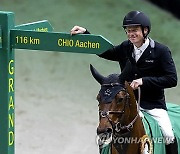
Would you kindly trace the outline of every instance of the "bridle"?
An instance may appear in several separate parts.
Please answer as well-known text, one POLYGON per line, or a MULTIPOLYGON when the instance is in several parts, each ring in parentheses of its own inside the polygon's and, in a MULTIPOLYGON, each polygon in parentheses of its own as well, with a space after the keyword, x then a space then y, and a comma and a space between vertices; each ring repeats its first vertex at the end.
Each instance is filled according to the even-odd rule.
MULTIPOLYGON (((129 101, 130 97, 128 93, 126 88, 124 88, 120 91, 126 91, 125 103, 122 111, 103 111, 99 110, 99 114, 101 118, 107 118, 113 129, 114 132, 115 130, 117 134, 118 133, 122 130, 126 130, 131 131, 133 128, 133 126, 137 119, 139 114, 138 115, 138 111, 137 113, 133 120, 127 125, 123 125, 119 122, 116 123, 112 121, 112 119, 108 116, 111 114, 119 114, 121 115, 125 113, 125 109, 126 105, 128 105, 129 104, 130 106, 129 101)), ((100 86, 119 86, 123 84, 118 83, 111 83, 109 84, 103 84, 100 86)), ((138 105, 137 109, 139 112, 140 98, 140 88, 138 87, 138 102, 137 106, 138 105)))

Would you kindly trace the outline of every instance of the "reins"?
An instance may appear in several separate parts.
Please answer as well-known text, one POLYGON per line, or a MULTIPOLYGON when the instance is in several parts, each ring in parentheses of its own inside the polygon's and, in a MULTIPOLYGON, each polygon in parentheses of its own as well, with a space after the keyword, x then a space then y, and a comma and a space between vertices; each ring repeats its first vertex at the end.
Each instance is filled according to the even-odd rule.
POLYGON ((140 108, 140 104, 141 94, 141 90, 139 86, 138 88, 138 97, 137 108, 137 112, 139 112, 140 108))

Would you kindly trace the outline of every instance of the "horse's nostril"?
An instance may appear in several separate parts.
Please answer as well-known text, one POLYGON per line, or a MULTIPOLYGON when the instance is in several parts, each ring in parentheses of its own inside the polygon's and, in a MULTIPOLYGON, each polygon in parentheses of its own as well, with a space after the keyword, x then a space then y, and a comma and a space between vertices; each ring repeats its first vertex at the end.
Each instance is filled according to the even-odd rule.
POLYGON ((102 129, 98 128, 97 129, 97 134, 100 134, 104 132, 102 129))
POLYGON ((106 130, 107 133, 112 133, 112 128, 107 128, 107 132, 106 130))
POLYGON ((97 134, 106 133, 112 133, 112 128, 97 128, 97 134))

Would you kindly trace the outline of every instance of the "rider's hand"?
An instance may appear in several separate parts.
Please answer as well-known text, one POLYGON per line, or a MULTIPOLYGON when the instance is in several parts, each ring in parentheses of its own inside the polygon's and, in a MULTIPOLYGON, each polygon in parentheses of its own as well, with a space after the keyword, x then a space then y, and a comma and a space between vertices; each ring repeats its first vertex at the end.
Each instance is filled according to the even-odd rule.
POLYGON ((77 34, 81 34, 85 32, 87 30, 84 28, 79 26, 75 26, 71 29, 70 34, 72 35, 77 34))
POLYGON ((130 85, 134 90, 138 88, 139 86, 143 85, 143 83, 142 78, 138 78, 140 79, 133 80, 130 85))

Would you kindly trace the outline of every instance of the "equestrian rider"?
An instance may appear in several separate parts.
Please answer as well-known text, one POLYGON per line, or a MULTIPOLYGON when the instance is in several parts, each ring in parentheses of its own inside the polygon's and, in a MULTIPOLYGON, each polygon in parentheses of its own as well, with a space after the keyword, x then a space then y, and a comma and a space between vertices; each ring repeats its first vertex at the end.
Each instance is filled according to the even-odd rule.
MULTIPOLYGON (((166 151, 170 154, 170 153, 177 154, 177 145, 175 137, 173 132, 171 123, 168 115, 167 110, 164 92, 164 89, 174 87, 177 85, 177 75, 175 66, 174 62, 172 58, 170 49, 166 46, 162 44, 155 41, 148 36, 151 30, 151 24, 150 20, 143 12, 137 11, 130 11, 124 18, 123 23, 123 27, 127 35, 128 39, 116 46, 104 52, 98 56, 106 59, 119 62, 120 67, 122 72, 128 59, 132 65, 132 71, 127 80, 131 82, 130 86, 135 90, 135 94, 137 99, 137 94, 136 90, 140 85, 141 89, 141 94, 140 109, 150 114, 158 123, 162 131, 163 135, 165 139, 166 147, 166 151)), ((85 28, 78 26, 74 26, 71 31, 71 35, 81 33, 86 34, 90 34, 85 28)))

